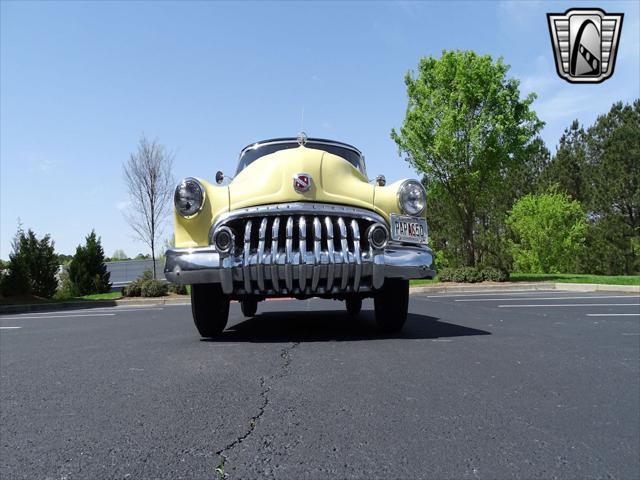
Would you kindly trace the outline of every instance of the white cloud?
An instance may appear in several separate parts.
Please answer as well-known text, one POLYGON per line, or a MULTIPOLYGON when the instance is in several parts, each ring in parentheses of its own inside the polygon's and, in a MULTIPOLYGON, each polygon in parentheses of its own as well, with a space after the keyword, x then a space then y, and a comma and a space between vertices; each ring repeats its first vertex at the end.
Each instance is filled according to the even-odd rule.
POLYGON ((592 95, 587 93, 575 93, 565 88, 559 92, 551 96, 547 96, 545 100, 536 103, 534 107, 540 118, 546 121, 552 121, 560 119, 574 119, 582 113, 593 111, 592 99, 592 95))
POLYGON ((557 76, 554 67, 548 57, 544 55, 539 55, 533 63, 534 67, 533 71, 528 74, 520 76, 521 80, 520 89, 523 95, 533 92, 540 94, 547 90, 552 85, 557 81, 557 76))

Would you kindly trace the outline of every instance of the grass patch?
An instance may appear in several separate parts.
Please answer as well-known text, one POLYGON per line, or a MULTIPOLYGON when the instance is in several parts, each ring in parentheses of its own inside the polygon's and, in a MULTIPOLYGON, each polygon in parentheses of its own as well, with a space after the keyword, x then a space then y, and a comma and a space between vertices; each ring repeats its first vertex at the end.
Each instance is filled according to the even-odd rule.
POLYGON ((518 273, 511 273, 509 281, 515 282, 539 282, 575 283, 598 284, 621 285, 640 285, 640 275, 624 276, 623 275, 617 276, 593 275, 587 274, 540 274, 518 273))
MULTIPOLYGON (((623 276, 625 275, 614 276, 583 274, 540 274, 518 273, 512 273, 508 281, 511 282, 543 282, 566 283, 600 284, 617 285, 640 285, 640 275, 623 276)), ((410 285, 421 285, 436 284, 441 283, 437 277, 431 280, 425 279, 410 280, 410 285)))
POLYGON ((440 283, 439 279, 437 277, 434 279, 419 279, 411 280, 410 283, 412 285, 434 284, 440 283))
POLYGON ((76 302, 100 300, 116 300, 122 298, 121 292, 110 292, 108 293, 88 295, 79 297, 75 297, 64 299, 44 298, 31 295, 25 295, 5 297, 0 297, 0 305, 20 305, 43 304, 53 304, 67 302, 76 302))
POLYGON ((122 298, 122 294, 119 290, 118 292, 113 292, 98 294, 93 294, 74 298, 74 300, 113 300, 122 298))

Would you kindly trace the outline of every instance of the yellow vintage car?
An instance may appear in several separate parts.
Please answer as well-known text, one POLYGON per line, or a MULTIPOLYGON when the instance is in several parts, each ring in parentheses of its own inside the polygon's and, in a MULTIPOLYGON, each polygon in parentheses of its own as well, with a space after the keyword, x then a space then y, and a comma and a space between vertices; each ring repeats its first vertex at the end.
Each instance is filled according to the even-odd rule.
POLYGON ((341 142, 307 137, 301 133, 297 138, 279 138, 250 144, 241 151, 235 176, 227 185, 222 171, 216 174, 216 186, 200 178, 184 178, 176 188, 174 198, 175 248, 166 251, 165 277, 172 282, 191 285, 192 312, 196 327, 203 337, 215 337, 223 331, 227 323, 230 300, 239 300, 244 316, 255 316, 259 302, 269 297, 328 298, 345 301, 347 311, 354 316, 360 312, 363 298, 374 297, 376 323, 386 332, 399 331, 406 322, 410 279, 434 277, 432 251, 427 247, 426 194, 420 182, 408 178, 387 185, 383 175, 370 182, 367 176, 364 156, 357 148, 341 142))

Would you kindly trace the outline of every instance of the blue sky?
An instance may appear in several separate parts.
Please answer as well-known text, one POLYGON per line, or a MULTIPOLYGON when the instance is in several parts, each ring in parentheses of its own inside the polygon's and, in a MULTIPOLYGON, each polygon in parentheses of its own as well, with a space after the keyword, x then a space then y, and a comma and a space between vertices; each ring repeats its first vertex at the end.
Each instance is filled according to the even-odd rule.
POLYGON ((443 49, 472 49, 480 53, 501 56, 512 66, 511 75, 521 79, 523 93, 537 91, 536 111, 547 124, 542 136, 553 151, 563 129, 575 118, 588 125, 615 101, 630 101, 640 96, 640 2, 395 2, 315 3, 113 2, 1 2, 0 85, 0 258, 7 259, 18 220, 41 235, 50 232, 60 253, 71 253, 93 227, 101 237, 107 256, 120 247, 129 255, 148 251, 142 243, 134 240, 120 210, 128 208, 121 167, 143 133, 158 140, 176 153, 175 178, 191 175, 212 179, 217 169, 233 173, 239 149, 257 139, 298 134, 304 108, 304 129, 310 136, 329 137, 355 144, 366 153, 369 177, 382 173, 390 180, 416 175, 400 158, 388 132, 401 124, 406 106, 403 76, 423 56, 438 56, 443 49), (615 76, 600 85, 572 85, 556 77, 545 14, 577 6, 595 6, 625 15, 615 76))

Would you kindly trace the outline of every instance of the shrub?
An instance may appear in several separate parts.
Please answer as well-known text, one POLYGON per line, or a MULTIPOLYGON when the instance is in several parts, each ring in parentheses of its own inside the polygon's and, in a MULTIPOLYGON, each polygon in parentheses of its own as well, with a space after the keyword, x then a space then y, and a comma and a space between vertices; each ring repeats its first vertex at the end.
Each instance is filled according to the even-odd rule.
POLYGON ((187 288, 185 285, 170 283, 168 289, 169 287, 169 292, 174 293, 180 295, 185 295, 189 292, 187 292, 187 288))
POLYGON ((442 268, 442 269, 438 271, 437 275, 439 280, 442 282, 450 282, 454 280, 452 278, 453 274, 453 269, 449 268, 442 268))
POLYGON ((123 296, 128 297, 141 297, 141 291, 142 283, 139 278, 138 280, 132 282, 124 287, 122 291, 123 296))
POLYGON ((475 283, 482 281, 484 277, 481 271, 473 267, 460 267, 455 269, 445 268, 438 272, 438 277, 441 282, 475 283))
POLYGON ((584 249, 585 238, 588 226, 585 213, 580 203, 561 193, 552 191, 541 195, 527 195, 520 198, 515 204, 506 221, 514 236, 512 248, 516 271, 527 273, 561 273, 576 272, 579 268, 579 261, 584 249))
POLYGON ((482 275, 479 270, 473 267, 463 267, 461 270, 461 276, 463 277, 462 282, 472 283, 481 282, 483 279, 482 275))
POLYGON ((93 230, 86 238, 86 242, 84 246, 79 245, 73 258, 69 266, 69 278, 77 295, 84 295, 109 292, 111 288, 110 275, 106 268, 104 253, 100 240, 93 230))
POLYGON ((164 281, 156 280, 148 280, 143 283, 141 289, 141 297, 158 297, 166 295, 168 292, 168 283, 164 281))
POLYGON ((508 279, 508 274, 498 269, 492 267, 488 267, 481 270, 481 276, 484 281, 503 282, 508 279))
MULTIPOLYGON (((123 288, 122 295, 128 297, 136 297, 145 296, 142 292, 143 286, 147 283, 151 281, 155 281, 153 278, 153 274, 150 269, 146 269, 140 277, 133 281, 123 288)), ((148 296, 154 296, 153 294, 148 296)))
POLYGON ((56 292, 53 297, 58 300, 64 300, 72 298, 78 295, 75 291, 73 283, 70 281, 68 273, 66 271, 62 271, 59 275, 58 280, 58 287, 56 292))

